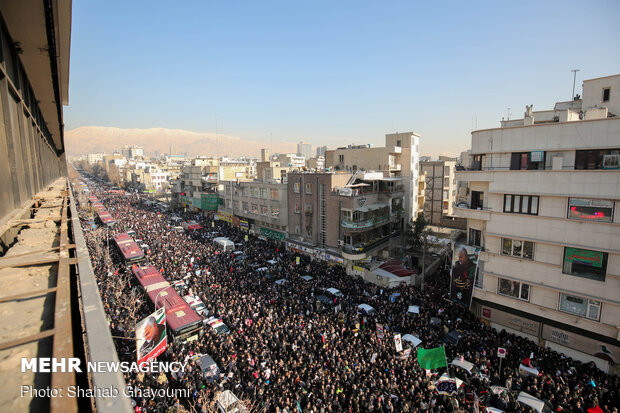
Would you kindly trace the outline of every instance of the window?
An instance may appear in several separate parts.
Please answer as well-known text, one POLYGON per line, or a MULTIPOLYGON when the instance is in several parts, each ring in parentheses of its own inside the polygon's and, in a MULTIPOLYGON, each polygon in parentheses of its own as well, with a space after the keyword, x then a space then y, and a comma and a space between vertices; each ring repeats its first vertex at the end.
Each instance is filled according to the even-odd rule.
POLYGON ((529 301, 529 292, 530 288, 529 284, 527 284, 511 280, 499 278, 498 294, 507 296, 523 300, 529 301))
POLYGON ((252 187, 251 190, 251 196, 254 198, 259 198, 259 188, 255 187, 252 187))
POLYGON ((294 185, 294 189, 293 187, 294 193, 300 193, 300 184, 299 182, 295 182, 294 185))
POLYGON ((543 151, 534 151, 530 152, 517 152, 511 154, 511 159, 510 170, 543 170, 545 166, 545 157, 546 153, 543 151))
POLYGON ((262 205, 261 206, 261 214, 263 215, 267 215, 269 214, 268 210, 268 206, 262 205))
POLYGON ((525 241, 514 239, 502 238, 502 249, 501 254, 506 255, 533 260, 534 243, 530 241, 525 241))
POLYGON ((264 199, 268 199, 268 192, 267 188, 261 188, 260 190, 261 194, 261 198, 264 199))
POLYGON ((242 208, 245 213, 249 210, 248 205, 248 203, 246 202, 242 202, 242 208))
POLYGON ((402 145, 401 144, 401 140, 397 140, 396 146, 401 147, 402 145))
POLYGON ((271 207, 271 211, 272 217, 277 218, 279 217, 279 207, 271 207))
MULTIPOLYGON (((483 272, 481 268, 479 268, 478 267, 478 271, 476 271, 475 281, 474 283, 474 287, 481 289, 483 289, 483 272)), ((480 267, 480 264, 483 264, 480 261, 479 266, 480 267)))
POLYGON ((258 214, 259 212, 258 204, 251 204, 251 212, 254 214, 258 214))
POLYGON ((278 200, 279 196, 279 190, 277 189, 272 189, 270 190, 271 194, 271 199, 274 200, 278 200))
POLYGON ((608 102, 610 99, 610 88, 603 88, 602 92, 602 102, 608 102))
POLYGON ((235 200, 234 203, 234 207, 237 211, 239 208, 239 201, 235 200))
POLYGON ((308 194, 312 194, 312 184, 310 183, 306 183, 305 186, 305 193, 308 194))
POLYGON ((248 197, 248 189, 247 187, 243 187, 242 190, 243 197, 248 197))
POLYGON ((477 246, 481 247, 482 246, 481 239, 481 231, 479 230, 474 229, 470 228, 469 231, 469 241, 468 245, 473 246, 477 246))
POLYGON ((309 237, 313 236, 312 235, 312 227, 308 226, 306 228, 306 235, 309 237))
POLYGON ((300 225, 295 225, 295 234, 299 235, 301 234, 300 225))
POLYGON ((599 281, 605 281, 606 270, 608 258, 608 254, 602 252, 575 248, 569 247, 565 247, 563 266, 563 273, 599 281))
POLYGON ((612 222, 613 210, 614 205, 613 201, 607 200, 589 199, 573 198, 569 198, 568 215, 569 219, 583 220, 595 222, 612 222))
POLYGON ((295 202, 295 207, 294 212, 296 213, 300 213, 301 211, 300 204, 299 202, 295 202))
POLYGON ((339 155, 339 163, 344 163, 344 155, 339 155))
POLYGON ((565 312, 573 314, 590 319, 598 321, 600 318, 601 306, 601 302, 585 298, 562 293, 560 293, 559 310, 565 312))
POLYGON ((471 209, 481 209, 483 208, 484 196, 484 192, 478 191, 472 191, 471 194, 471 209))
POLYGON ((518 195, 510 195, 506 194, 504 197, 504 212, 534 215, 538 215, 538 196, 518 195))
POLYGON ((600 169, 618 169, 617 159, 620 155, 620 149, 614 148, 615 149, 591 150, 577 150, 575 156, 575 169, 579 170, 600 169), (614 166, 614 161, 616 161, 614 166))

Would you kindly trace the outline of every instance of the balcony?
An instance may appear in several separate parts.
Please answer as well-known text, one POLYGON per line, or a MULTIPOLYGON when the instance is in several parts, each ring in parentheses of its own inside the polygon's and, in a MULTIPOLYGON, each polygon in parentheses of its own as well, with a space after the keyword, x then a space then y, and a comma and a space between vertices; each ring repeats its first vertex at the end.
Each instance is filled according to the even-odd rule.
POLYGON ((393 164, 389 165, 389 170, 392 171, 401 171, 402 169, 402 165, 400 164, 393 164))
POLYGON ((394 146, 389 148, 390 154, 401 154, 402 152, 402 147, 398 146, 394 146))
POLYGON ((342 227, 349 229, 356 230, 362 230, 372 228, 378 225, 383 224, 389 221, 391 219, 387 216, 381 216, 379 217, 373 217, 369 219, 361 221, 353 221, 343 220, 341 223, 342 227))
POLYGON ((487 207, 480 206, 474 205, 469 205, 463 202, 458 204, 453 204, 453 214, 458 217, 462 218, 489 221, 491 218, 491 210, 487 207))
POLYGON ((512 193, 583 197, 620 198, 620 174, 618 170, 525 170, 493 169, 495 170, 471 171, 456 171, 456 179, 461 181, 476 182, 489 182, 489 193, 512 193))
POLYGON ((372 239, 367 241, 354 244, 355 245, 345 244, 342 248, 342 254, 345 259, 354 260, 360 260, 365 258, 367 254, 378 248, 384 247, 386 243, 390 240, 391 236, 387 235, 376 239, 372 239))

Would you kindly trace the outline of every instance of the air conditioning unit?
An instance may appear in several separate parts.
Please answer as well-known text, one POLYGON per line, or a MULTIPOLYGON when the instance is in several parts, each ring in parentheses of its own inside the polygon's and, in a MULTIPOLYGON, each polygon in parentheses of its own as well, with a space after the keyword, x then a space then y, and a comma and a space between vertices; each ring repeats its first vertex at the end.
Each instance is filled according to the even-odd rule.
POLYGON ((304 238, 302 237, 300 237, 300 241, 303 242, 304 242, 304 238))
POLYGON ((337 241, 338 245, 339 246, 344 246, 344 242, 343 240, 339 240, 337 241))

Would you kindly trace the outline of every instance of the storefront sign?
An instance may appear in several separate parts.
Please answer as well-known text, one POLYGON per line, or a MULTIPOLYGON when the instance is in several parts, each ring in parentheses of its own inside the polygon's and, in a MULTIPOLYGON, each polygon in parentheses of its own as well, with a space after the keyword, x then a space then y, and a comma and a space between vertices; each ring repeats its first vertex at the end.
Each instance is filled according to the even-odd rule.
POLYGON ((547 340, 600 358, 604 360, 610 361, 615 364, 620 363, 620 347, 615 346, 605 343, 571 332, 548 325, 544 325, 542 331, 542 337, 547 340))
POLYGON ((249 225, 248 221, 244 220, 240 220, 240 228, 243 230, 247 231, 249 229, 249 225))
POLYGON ((202 193, 200 201, 200 208, 203 210, 213 211, 217 211, 219 205, 223 203, 221 199, 218 194, 206 194, 202 193))
POLYGON ((225 221, 229 223, 232 223, 232 218, 231 214, 220 212, 219 213, 218 211, 217 216, 220 220, 225 221))
POLYGON ((540 329, 540 322, 533 321, 519 316, 515 315, 496 309, 492 309, 487 307, 482 307, 482 317, 489 319, 489 320, 505 326, 522 332, 533 336, 538 337, 540 329))
POLYGON ((331 261, 329 260, 334 261, 344 265, 344 259, 339 257, 328 254, 325 254, 325 256, 326 260, 331 261))
POLYGON ((283 233, 272 229, 261 227, 260 230, 260 234, 266 237, 274 239, 280 241, 284 241, 287 235, 283 233))
POLYGON ((362 276, 364 275, 365 269, 362 267, 356 266, 352 266, 352 272, 357 275, 362 276))

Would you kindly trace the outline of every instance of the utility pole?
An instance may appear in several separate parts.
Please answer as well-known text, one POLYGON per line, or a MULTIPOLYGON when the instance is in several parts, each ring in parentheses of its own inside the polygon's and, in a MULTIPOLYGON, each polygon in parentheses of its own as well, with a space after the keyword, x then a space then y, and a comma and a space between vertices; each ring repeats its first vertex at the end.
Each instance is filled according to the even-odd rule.
POLYGON ((579 70, 580 72, 580 69, 572 69, 571 72, 573 72, 574 75, 573 86, 571 98, 571 101, 573 101, 575 97, 575 89, 576 75, 579 70))

